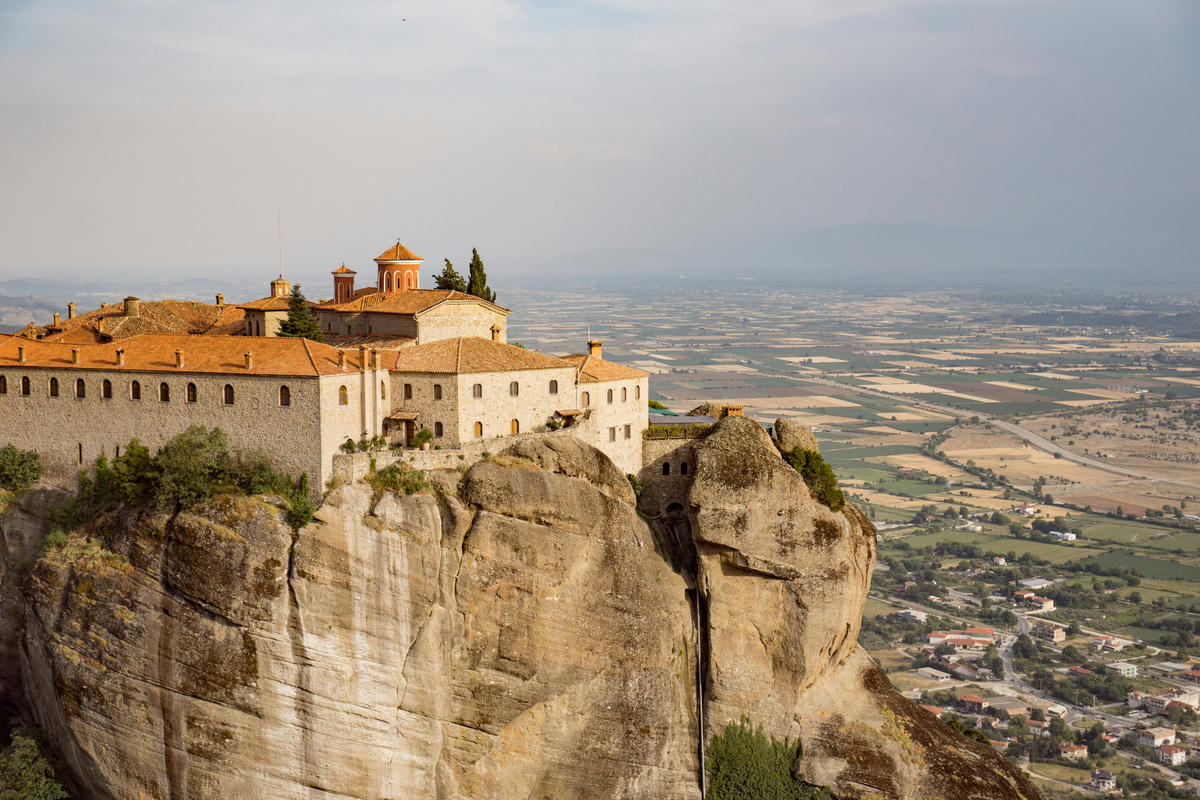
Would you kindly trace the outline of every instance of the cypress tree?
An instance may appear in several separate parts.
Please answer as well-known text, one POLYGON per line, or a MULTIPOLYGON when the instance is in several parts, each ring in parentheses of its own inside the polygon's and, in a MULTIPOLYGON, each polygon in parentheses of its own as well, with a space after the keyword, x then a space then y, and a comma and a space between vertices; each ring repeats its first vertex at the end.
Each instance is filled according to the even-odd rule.
POLYGON ((289 299, 288 318, 280 324, 279 335, 284 337, 305 338, 318 342, 323 342, 324 338, 319 328, 319 321, 315 315, 308 306, 299 284, 295 284, 289 299))
POLYGON ((466 279, 459 273, 454 268, 450 260, 446 257, 444 271, 435 277, 436 288, 438 289, 459 291, 464 293, 468 291, 468 285, 466 279))
POLYGON ((496 294, 487 284, 487 278, 483 263, 476 248, 474 248, 469 270, 469 278, 468 293, 490 302, 495 302, 496 294))

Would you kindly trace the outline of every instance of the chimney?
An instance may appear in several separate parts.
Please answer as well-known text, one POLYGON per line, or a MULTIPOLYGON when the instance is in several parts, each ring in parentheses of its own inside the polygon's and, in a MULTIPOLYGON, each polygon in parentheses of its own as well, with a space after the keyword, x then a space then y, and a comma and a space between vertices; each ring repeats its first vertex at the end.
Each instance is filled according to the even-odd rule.
POLYGON ((725 412, 724 416, 743 416, 743 405, 739 404, 730 404, 725 407, 725 412))
POLYGON ((338 366, 344 369, 346 365, 346 355, 344 350, 339 349, 338 354, 338 366))
POLYGON ((124 298, 124 315, 127 317, 140 317, 140 302, 139 298, 132 296, 124 298))
POLYGON ((602 341, 593 339, 588 341, 588 347, 589 355, 594 356, 598 358, 602 358, 602 341))
POLYGON ((244 363, 245 369, 250 370, 253 368, 253 357, 251 352, 246 352, 244 355, 244 363))
POLYGON ((79 364, 80 358, 80 349, 76 347, 71 349, 72 355, 72 364, 79 364))
POLYGON ((60 312, 54 312, 53 315, 53 323, 52 323, 54 327, 58 327, 61 321, 60 312))
POLYGON ((367 353, 368 349, 366 345, 359 345, 360 365, 360 371, 366 371, 368 357, 367 353))
POLYGON ((491 329, 491 337, 492 341, 496 342, 500 341, 501 328, 498 324, 494 324, 491 329))
POLYGON ((372 348, 371 353, 372 368, 378 369, 381 363, 380 354, 380 350, 372 348))
POLYGON ((117 366, 124 366, 125 362, 125 352, 124 348, 116 348, 116 362, 117 366))
POLYGON ((178 349, 175 351, 176 365, 177 368, 183 368, 184 364, 184 352, 182 349, 178 349))
POLYGON ((219 293, 216 296, 216 306, 224 306, 224 295, 219 293))
POLYGON ((77 306, 75 302, 70 302, 67 307, 68 309, 68 319, 72 319, 76 317, 76 312, 77 306))
POLYGON ((18 363, 25 363, 26 359, 25 348, 23 345, 17 348, 18 352, 17 359, 18 363))

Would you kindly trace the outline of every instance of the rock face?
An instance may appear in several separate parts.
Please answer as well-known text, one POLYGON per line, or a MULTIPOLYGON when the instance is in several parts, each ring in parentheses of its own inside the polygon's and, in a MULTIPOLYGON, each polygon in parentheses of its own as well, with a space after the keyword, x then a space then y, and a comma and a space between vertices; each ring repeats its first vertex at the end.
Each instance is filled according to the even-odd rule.
POLYGON ((789 453, 796 447, 806 450, 819 451, 818 443, 811 429, 807 426, 794 420, 786 418, 779 418, 774 423, 773 427, 775 444, 782 453, 789 453))
POLYGON ((988 747, 976 747, 895 693, 854 642, 875 552, 870 523, 852 509, 836 514, 817 504, 756 422, 731 416, 695 447, 696 469, 675 522, 689 529, 691 562, 673 570, 656 545, 657 533, 638 517, 629 481, 597 450, 571 439, 527 440, 465 473, 437 473, 434 494, 376 496, 366 483, 341 487, 330 495, 314 523, 295 534, 287 525, 283 503, 271 498, 219 497, 174 516, 143 508, 113 511, 21 571, 13 566, 44 531, 44 515, 32 504, 0 517, 5 549, 0 592, 21 588, 24 619, 0 623, 0 646, 18 654, 23 703, 62 751, 87 796, 99 798, 362 798, 700 798, 700 747, 728 721, 747 715, 774 735, 802 738, 804 776, 846 798, 1036 798, 1038 793, 988 747))

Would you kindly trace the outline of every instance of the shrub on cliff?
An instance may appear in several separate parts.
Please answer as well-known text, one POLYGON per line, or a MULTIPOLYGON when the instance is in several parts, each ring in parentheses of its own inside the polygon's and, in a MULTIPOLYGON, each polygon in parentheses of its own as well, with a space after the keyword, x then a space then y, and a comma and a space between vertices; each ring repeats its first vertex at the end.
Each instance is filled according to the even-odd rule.
POLYGON ((793 767, 801 751, 799 742, 779 741, 773 737, 768 738, 759 727, 755 728, 746 716, 737 723, 729 723, 723 731, 711 740, 705 766, 710 784, 705 800, 828 800, 829 794, 823 789, 807 785, 801 776, 793 775, 793 767))
POLYGON ((390 491, 398 494, 411 495, 426 489, 429 485, 424 472, 404 462, 396 462, 381 470, 370 474, 367 479, 374 489, 374 501, 378 500, 385 492, 390 491))
POLYGON ((845 498, 837 483, 836 475, 818 451, 803 449, 797 446, 784 456, 789 464, 801 474, 814 499, 836 512, 841 510, 845 504, 845 498))
POLYGON ((35 739, 14 731, 9 745, 0 752, 0 800, 62 800, 70 797, 55 777, 53 768, 35 739))
POLYGON ((21 450, 9 443, 0 449, 0 488, 14 492, 22 492, 41 477, 42 471, 40 456, 35 450, 21 450))

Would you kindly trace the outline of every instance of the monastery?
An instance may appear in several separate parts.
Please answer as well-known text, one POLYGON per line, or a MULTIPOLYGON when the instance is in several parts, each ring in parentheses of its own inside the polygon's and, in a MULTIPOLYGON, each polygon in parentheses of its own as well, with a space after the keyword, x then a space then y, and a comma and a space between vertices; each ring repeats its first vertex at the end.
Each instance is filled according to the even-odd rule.
POLYGON ((412 447, 420 430, 429 429, 435 450, 460 451, 486 440, 569 427, 576 436, 605 452, 624 473, 636 473, 642 468, 642 442, 648 418, 648 373, 603 359, 601 341, 588 341, 586 352, 555 357, 506 343, 508 309, 459 291, 420 289, 421 258, 398 243, 376 258, 376 284, 355 288, 355 271, 343 266, 333 271, 332 299, 311 304, 326 343, 278 336, 292 288, 282 277, 272 280, 268 297, 234 306, 217 295, 215 304, 173 301, 143 302, 134 297, 79 315, 73 302, 47 326, 31 325, 12 336, 0 336, 0 441, 40 451, 48 476, 67 478, 102 454, 113 456, 133 437, 154 449, 192 424, 223 428, 235 446, 265 451, 286 471, 307 473, 314 488, 325 486, 345 442, 382 436, 395 447, 412 447))

